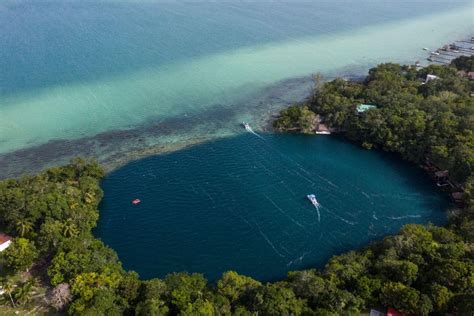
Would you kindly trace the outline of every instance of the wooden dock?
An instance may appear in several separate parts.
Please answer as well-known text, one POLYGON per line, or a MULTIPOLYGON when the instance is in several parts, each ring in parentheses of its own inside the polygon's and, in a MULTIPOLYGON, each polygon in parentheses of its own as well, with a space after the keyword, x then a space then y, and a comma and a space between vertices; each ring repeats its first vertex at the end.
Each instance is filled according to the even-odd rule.
POLYGON ((469 57, 474 55, 474 36, 469 40, 459 40, 454 42, 450 44, 447 44, 440 48, 432 52, 427 59, 430 64, 435 64, 448 65, 455 59, 459 57, 464 56, 469 57))

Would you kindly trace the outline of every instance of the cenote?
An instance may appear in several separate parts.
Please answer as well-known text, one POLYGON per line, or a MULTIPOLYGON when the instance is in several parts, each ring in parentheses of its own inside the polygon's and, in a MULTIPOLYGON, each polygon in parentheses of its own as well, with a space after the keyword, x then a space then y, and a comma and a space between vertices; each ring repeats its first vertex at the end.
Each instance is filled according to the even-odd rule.
POLYGON ((288 271, 312 267, 321 267, 333 255, 363 246, 372 240, 397 232, 402 225, 409 223, 426 223, 443 224, 446 220, 447 199, 438 192, 424 173, 416 167, 382 152, 364 150, 355 145, 334 137, 264 134, 261 138, 249 133, 243 133, 238 136, 217 140, 167 154, 155 156, 133 162, 109 174, 102 183, 105 195, 100 207, 100 222, 94 234, 117 251, 126 269, 136 270, 143 278, 162 277, 171 272, 182 271, 203 273, 209 280, 216 280, 224 271, 232 270, 263 280, 273 280, 285 276, 288 271), (319 220, 318 212, 305 197, 311 193, 316 194, 321 205, 319 220), (141 204, 132 206, 131 201, 136 198, 141 199, 141 204))

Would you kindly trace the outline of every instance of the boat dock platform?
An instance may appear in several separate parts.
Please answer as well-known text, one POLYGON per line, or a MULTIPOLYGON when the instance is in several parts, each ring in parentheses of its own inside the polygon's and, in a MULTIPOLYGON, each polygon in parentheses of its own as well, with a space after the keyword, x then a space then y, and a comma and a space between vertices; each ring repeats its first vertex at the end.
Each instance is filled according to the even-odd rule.
POLYGON ((469 57, 474 55, 474 36, 469 40, 459 40, 454 42, 450 44, 447 44, 440 48, 436 50, 431 52, 430 56, 427 59, 431 65, 432 64, 449 65, 453 60, 459 57, 464 56, 469 57))

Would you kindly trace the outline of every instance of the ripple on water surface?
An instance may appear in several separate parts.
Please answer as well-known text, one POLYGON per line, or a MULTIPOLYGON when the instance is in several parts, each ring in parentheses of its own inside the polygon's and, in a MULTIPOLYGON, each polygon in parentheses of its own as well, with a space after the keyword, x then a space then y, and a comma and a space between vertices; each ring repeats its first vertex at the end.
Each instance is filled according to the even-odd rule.
POLYGON ((177 152, 156 156, 133 162, 110 174, 103 182, 105 196, 101 206, 101 217, 96 234, 117 251, 126 268, 136 270, 143 278, 160 277, 174 271, 202 272, 211 280, 218 278, 222 272, 230 269, 264 280, 283 277, 287 271, 313 266, 322 266, 330 256, 365 244, 371 240, 396 231, 405 223, 444 223, 447 200, 436 192, 430 182, 420 170, 380 153, 364 150, 333 137, 313 137, 263 134, 264 140, 251 134, 244 134, 240 136, 207 143, 177 152), (305 197, 314 192, 322 205, 318 212, 305 197), (136 197, 143 202, 137 206, 130 203, 136 197))

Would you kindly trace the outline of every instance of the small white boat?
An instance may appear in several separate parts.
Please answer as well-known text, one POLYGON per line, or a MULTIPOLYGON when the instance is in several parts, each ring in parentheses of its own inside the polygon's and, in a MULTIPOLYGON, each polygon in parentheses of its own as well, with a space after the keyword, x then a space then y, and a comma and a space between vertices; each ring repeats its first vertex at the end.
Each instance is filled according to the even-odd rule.
POLYGON ((430 50, 426 47, 424 47, 423 50, 427 51, 430 50))
POLYGON ((249 124, 245 122, 242 122, 242 126, 247 130, 251 130, 251 128, 249 124))
POLYGON ((320 205, 316 198, 317 197, 313 194, 309 194, 308 196, 307 194, 307 197, 315 207, 319 207, 320 205))

